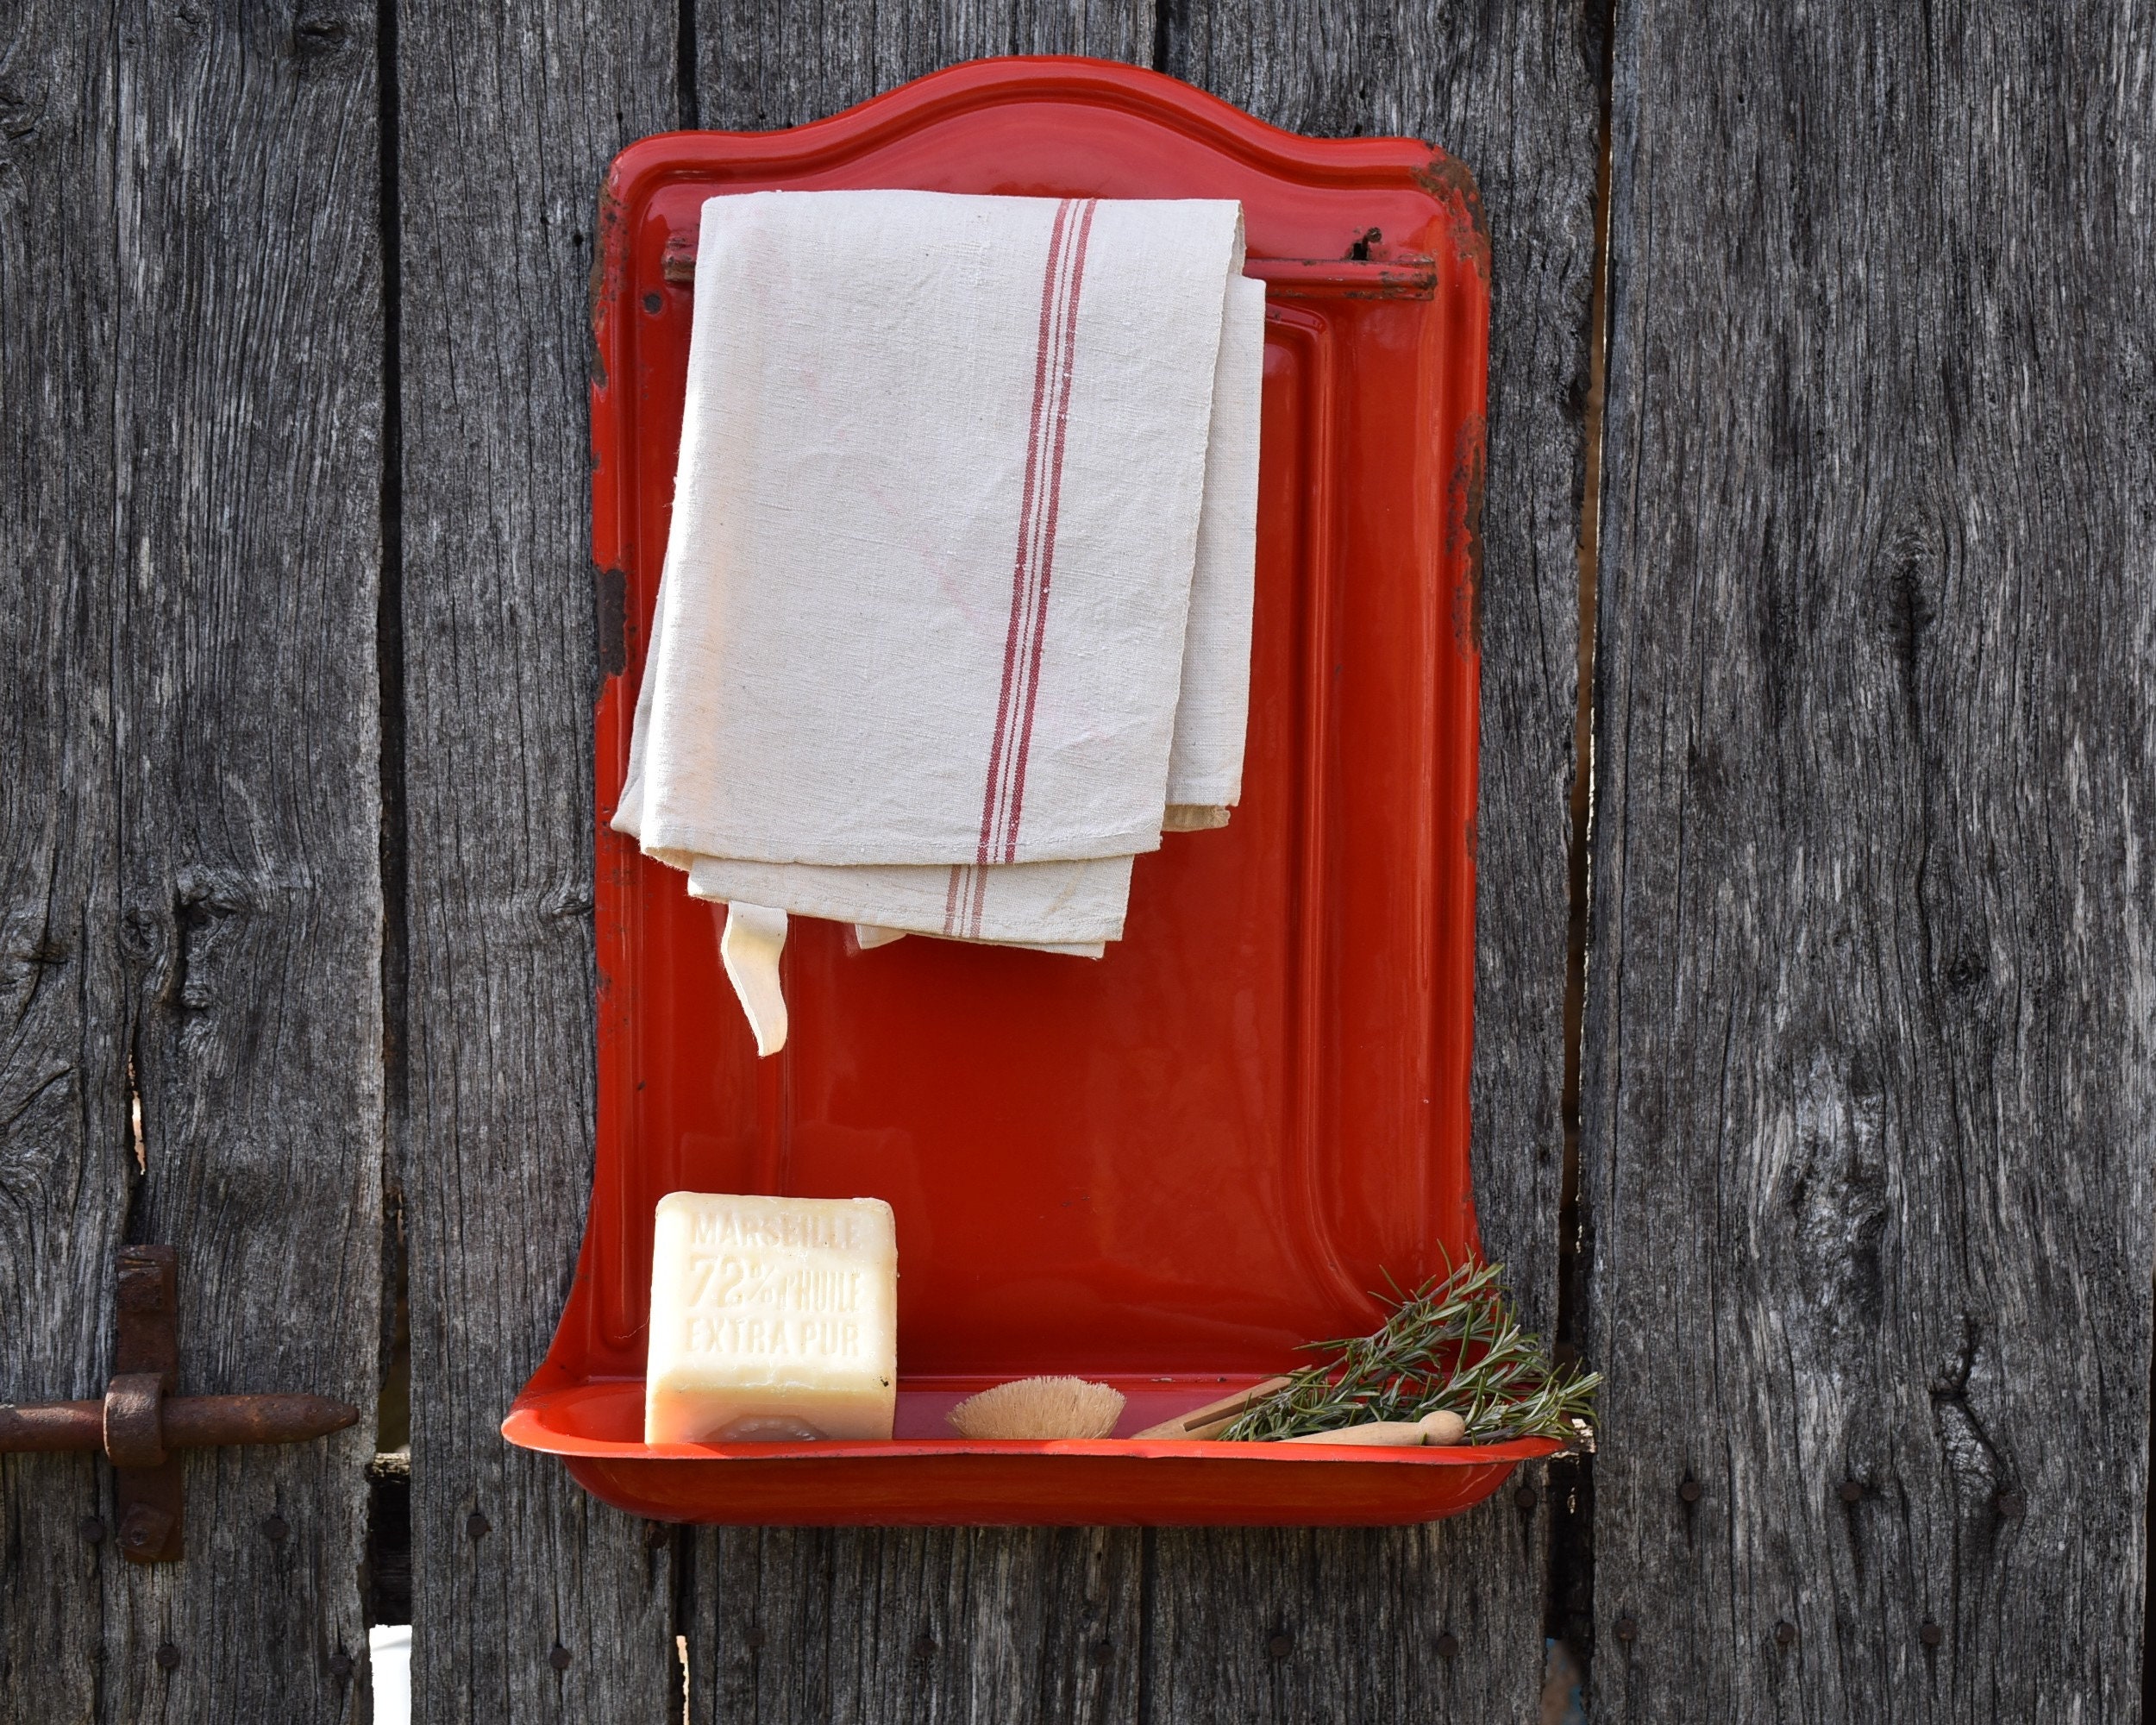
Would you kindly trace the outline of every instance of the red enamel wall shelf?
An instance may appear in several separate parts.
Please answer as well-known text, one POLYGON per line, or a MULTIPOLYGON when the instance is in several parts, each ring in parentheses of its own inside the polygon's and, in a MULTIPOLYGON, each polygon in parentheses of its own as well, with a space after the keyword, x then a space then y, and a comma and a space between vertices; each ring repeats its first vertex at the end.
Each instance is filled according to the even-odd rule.
POLYGON ((951 1436, 942 1415, 974 1389, 1032 1372, 1075 1372, 1125 1389, 1130 1432, 1293 1364, 1296 1343, 1370 1328, 1385 1275, 1408 1284, 1475 1245, 1468 1155, 1478 674, 1475 584, 1487 345, 1488 255, 1468 175, 1428 146, 1399 140, 1311 140, 1282 133, 1163 76, 1103 62, 1037 59, 975 63, 927 78, 832 119, 776 135, 669 135, 638 142, 616 161, 603 201, 592 393, 594 557, 626 591, 624 662, 597 713, 599 1129, 593 1200, 573 1288, 550 1351, 504 1425, 511 1441, 556 1453, 598 1496, 649 1517, 754 1523, 1395 1523, 1463 1509, 1551 1444, 1388 1451, 1166 1442, 969 1442, 951 1436), (1245 207, 1250 273, 1269 282, 1252 720, 1244 803, 1226 831, 1173 837, 1136 866, 1126 938, 1098 963, 916 939, 865 954, 838 925, 797 921, 784 961, 793 1029, 786 1053, 760 1064, 718 965, 714 912, 604 825, 622 783, 636 689, 668 527, 700 203, 726 190, 849 187, 1117 198, 1237 198, 1245 207), (647 1446, 639 1441, 653 1206, 673 1189, 887 1198, 896 1210, 901 1265, 898 1434, 891 1443, 647 1446))

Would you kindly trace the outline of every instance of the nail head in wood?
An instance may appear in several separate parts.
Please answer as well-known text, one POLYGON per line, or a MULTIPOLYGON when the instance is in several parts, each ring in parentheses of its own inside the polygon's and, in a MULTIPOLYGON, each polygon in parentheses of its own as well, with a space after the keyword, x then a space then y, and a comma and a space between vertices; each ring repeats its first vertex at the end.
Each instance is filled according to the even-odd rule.
POLYGON ((482 1513, 475 1509, 467 1517, 466 1530, 468 1538, 473 1540, 480 1540, 491 1531, 491 1523, 482 1513))
POLYGON ((1622 1643, 1630 1644, 1637 1639, 1639 1628, 1636 1620, 1629 1615, 1618 1616, 1614 1628, 1618 1640, 1622 1643))
POLYGON ((1436 1640, 1436 1650, 1441 1658, 1451 1659, 1460 1653, 1461 1644, 1457 1637, 1450 1631, 1441 1633, 1436 1640))
POLYGON ((182 1662, 182 1653, 175 1645, 166 1642, 160 1646, 155 1653, 156 1663, 163 1670, 169 1672, 177 1669, 182 1662))
POLYGON ((1919 1630, 1920 1641, 1927 1648, 1936 1648, 1942 1644, 1944 1636, 1942 1628, 1934 1620, 1927 1619, 1921 1624, 1919 1630))
POLYGON ((354 1669, 354 1661, 348 1654, 340 1651, 330 1655, 327 1662, 329 1670, 332 1676, 340 1679, 349 1678, 354 1669))
POLYGON ((1285 1631, 1275 1632, 1269 1639, 1267 1647, 1269 1657, 1275 1660, 1285 1659, 1292 1653, 1294 1644, 1292 1636, 1285 1631))
POLYGON ((1773 1632, 1774 1638, 1778 1646, 1784 1647, 1791 1646, 1797 1640, 1797 1632, 1794 1625, 1785 1620, 1777 1622, 1773 1632))
POLYGON ((1839 1487, 1839 1496, 1845 1504, 1854 1504, 1861 1501, 1865 1494, 1864 1487, 1856 1480, 1846 1480, 1839 1487))
POLYGON ((291 1530, 288 1523, 279 1515, 273 1514, 260 1521, 260 1530, 264 1536, 276 1543, 281 1543, 289 1536, 291 1530))
POLYGON ((1517 1507, 1524 1511, 1532 1511, 1536 1506, 1539 1500, 1535 1488, 1530 1484, 1523 1484, 1517 1488, 1514 1495, 1514 1500, 1517 1507))
POLYGON ((548 1656, 548 1663, 556 1672, 567 1671, 572 1662, 572 1656, 567 1648, 557 1641, 548 1656))
POLYGON ((1688 1477, 1682 1481, 1678 1488, 1678 1494, 1683 1502, 1688 1504, 1698 1503, 1703 1495, 1703 1486, 1697 1479, 1688 1477))

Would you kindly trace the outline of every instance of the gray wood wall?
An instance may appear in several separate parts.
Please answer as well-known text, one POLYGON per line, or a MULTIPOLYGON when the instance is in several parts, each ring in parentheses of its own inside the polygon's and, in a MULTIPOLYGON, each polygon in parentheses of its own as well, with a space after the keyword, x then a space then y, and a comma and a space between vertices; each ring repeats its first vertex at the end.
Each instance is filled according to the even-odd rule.
POLYGON ((1577 1644, 1597 1714, 1629 1720, 2134 1718, 2140 1698, 2150 1335, 2156 630, 2155 21, 2127 0, 2074 9, 1877 6, 1330 0, 530 0, 15 1, 0 25, 0 1396, 94 1394, 108 1369, 112 1251, 128 1239, 181 1247, 186 1387, 326 1389, 367 1404, 371 1419, 329 1444, 190 1461, 191 1559, 153 1571, 119 1560, 102 1465, 65 1457, 0 1461, 0 1720, 276 1722, 366 1718, 367 1461, 398 1262, 408 1273, 417 1716, 429 1722, 1033 1721, 1534 1721, 1550 1627, 1577 1644), (592 1158, 591 729, 597 657, 586 539, 584 297, 599 176, 623 143, 673 125, 791 125, 956 59, 1078 51, 1156 65, 1297 130, 1423 135, 1476 170, 1496 260, 1486 510, 1476 1176, 1485 1236, 1538 1322, 1560 1321, 1611 1377, 1599 1455, 1445 1525, 1388 1533, 665 1531, 607 1510, 495 1434, 565 1295, 592 1158), (1574 1214, 1564 1098, 1566 939, 1598 168, 1609 104, 1609 276, 1589 939, 1574 1214))

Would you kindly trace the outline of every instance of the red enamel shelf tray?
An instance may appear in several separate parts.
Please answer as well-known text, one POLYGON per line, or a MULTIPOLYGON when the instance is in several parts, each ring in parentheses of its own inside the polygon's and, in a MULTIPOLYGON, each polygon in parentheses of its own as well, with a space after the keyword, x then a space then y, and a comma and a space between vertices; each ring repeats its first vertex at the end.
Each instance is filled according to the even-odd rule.
POLYGON ((669 135, 638 142, 616 160, 602 205, 592 413, 594 559, 626 592, 623 672, 607 681, 597 717, 599 1129, 592 1204, 575 1280, 551 1349, 503 1427, 511 1441, 556 1453, 595 1495, 649 1517, 744 1523, 1399 1523, 1457 1512, 1552 1444, 1396 1451, 1156 1442, 968 1443, 950 1435, 942 1414, 973 1389, 1032 1372, 1075 1372, 1125 1389, 1129 1432, 1294 1364, 1298 1342, 1370 1328, 1385 1276, 1409 1284, 1475 1245, 1468 1160, 1477 706, 1475 578, 1487 346, 1488 256, 1468 176, 1426 144, 1292 136, 1161 75, 1101 62, 1038 59, 980 62, 929 77, 830 120, 776 135, 669 135), (1099 962, 916 939, 864 953, 841 926, 797 920, 784 959, 793 1030, 785 1054, 760 1063, 718 962, 716 913, 604 825, 617 794, 668 523, 701 201, 718 191, 774 188, 894 187, 1018 195, 1240 198, 1253 273, 1269 282, 1251 721, 1244 801, 1225 831, 1175 836, 1136 865, 1125 938, 1099 962), (639 1440, 653 1207, 674 1189, 886 1198, 895 1208, 900 1256, 899 1418, 891 1443, 647 1446, 639 1440))

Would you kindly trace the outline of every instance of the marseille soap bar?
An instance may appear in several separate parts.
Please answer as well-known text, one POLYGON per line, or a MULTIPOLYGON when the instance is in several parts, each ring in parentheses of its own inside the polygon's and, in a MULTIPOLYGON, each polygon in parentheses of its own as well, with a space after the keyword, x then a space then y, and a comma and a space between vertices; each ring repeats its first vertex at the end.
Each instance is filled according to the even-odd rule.
POLYGON ((890 1438, 895 1401, 896 1241, 892 1208, 877 1199, 832 1200, 674 1192, 660 1200, 656 1211, 645 1415, 646 1443, 890 1438))

